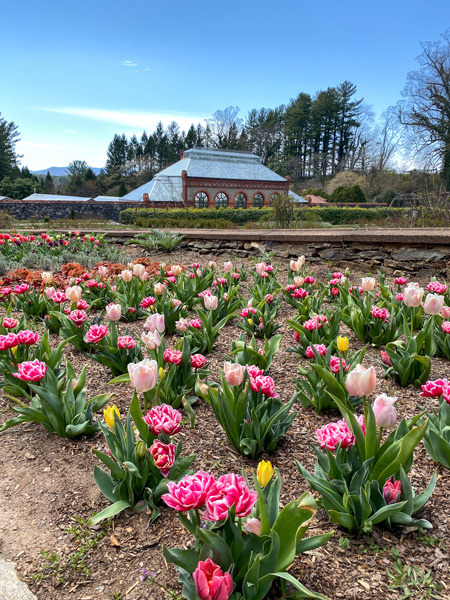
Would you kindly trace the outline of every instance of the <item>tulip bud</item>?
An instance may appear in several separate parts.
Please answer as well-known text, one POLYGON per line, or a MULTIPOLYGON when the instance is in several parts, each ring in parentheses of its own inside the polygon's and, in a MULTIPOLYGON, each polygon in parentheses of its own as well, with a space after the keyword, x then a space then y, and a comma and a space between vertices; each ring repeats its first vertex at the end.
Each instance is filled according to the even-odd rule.
POLYGON ((257 478, 259 483, 261 487, 265 487, 269 482, 273 476, 274 470, 270 461, 266 461, 262 460, 258 465, 257 470, 257 478))
POLYGON ((219 566, 208 557, 205 562, 200 561, 192 576, 195 584, 195 589, 197 596, 200 600, 228 600, 233 590, 233 581, 231 575, 227 572, 224 574, 219 566))
POLYGON ((447 320, 450 319, 450 306, 444 305, 442 308, 441 314, 443 318, 447 320))
POLYGON ((250 518, 252 519, 248 519, 244 525, 244 530, 248 532, 248 533, 252 533, 259 536, 261 535, 261 524, 260 520, 255 518, 250 518))
POLYGON ((141 440, 140 439, 136 446, 136 453, 139 458, 143 458, 146 454, 147 450, 145 443, 141 440))
POLYGON ((345 337, 339 336, 338 336, 337 340, 337 344, 339 351, 344 352, 348 351, 349 345, 349 341, 348 337, 344 336, 345 337))
POLYGON ((401 492, 401 484, 400 480, 393 482, 391 477, 386 482, 383 491, 383 495, 385 500, 387 504, 392 504, 396 503, 400 500, 401 492))
POLYGON ((384 392, 374 400, 373 409, 377 426, 384 428, 390 428, 394 427, 397 421, 397 413, 393 405, 397 401, 397 397, 388 397, 384 392))
POLYGON ((163 367, 159 367, 158 372, 159 377, 160 379, 164 379, 166 375, 166 373, 163 367))

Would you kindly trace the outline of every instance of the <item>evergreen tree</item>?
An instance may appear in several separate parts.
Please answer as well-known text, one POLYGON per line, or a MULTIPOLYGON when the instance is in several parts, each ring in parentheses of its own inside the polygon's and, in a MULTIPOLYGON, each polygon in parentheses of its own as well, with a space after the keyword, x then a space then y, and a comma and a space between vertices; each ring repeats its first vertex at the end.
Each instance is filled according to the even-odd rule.
POLYGON ((107 159, 105 167, 107 173, 110 174, 115 168, 120 167, 124 165, 127 159, 128 151, 128 142, 124 133, 122 136, 115 134, 113 139, 111 143, 109 144, 107 152, 107 159))
POLYGON ((48 170, 47 172, 44 183, 43 189, 45 194, 54 194, 55 192, 55 188, 53 179, 48 170))
POLYGON ((118 196, 121 198, 125 196, 128 192, 128 191, 124 182, 125 181, 121 181, 118 192, 118 196))
POLYGON ((18 129, 14 122, 9 122, 2 118, 0 112, 0 181, 6 176, 12 174, 13 170, 17 168, 18 161, 20 157, 16 154, 15 145, 20 139, 18 129))

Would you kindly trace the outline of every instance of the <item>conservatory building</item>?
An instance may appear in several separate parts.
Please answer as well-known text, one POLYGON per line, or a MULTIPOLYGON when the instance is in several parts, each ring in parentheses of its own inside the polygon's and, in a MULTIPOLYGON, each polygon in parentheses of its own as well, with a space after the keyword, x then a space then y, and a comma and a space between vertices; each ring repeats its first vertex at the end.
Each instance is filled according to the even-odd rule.
POLYGON ((297 202, 307 202, 289 190, 290 178, 284 178, 263 165, 261 158, 249 152, 196 148, 184 151, 181 160, 160 172, 149 182, 124 196, 122 200, 135 201, 143 201, 148 206, 159 207, 182 206, 196 208, 219 208, 223 207, 244 208, 270 206, 273 196, 290 193, 297 202))

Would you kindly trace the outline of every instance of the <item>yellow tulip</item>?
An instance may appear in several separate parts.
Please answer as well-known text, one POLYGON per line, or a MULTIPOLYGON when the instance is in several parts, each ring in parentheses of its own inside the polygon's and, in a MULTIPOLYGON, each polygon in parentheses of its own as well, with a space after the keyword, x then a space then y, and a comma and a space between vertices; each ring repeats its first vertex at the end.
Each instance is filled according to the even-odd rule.
POLYGON ((337 344, 338 348, 341 352, 345 352, 348 350, 349 346, 349 341, 348 337, 344 336, 346 337, 339 336, 337 339, 337 344))
POLYGON ((108 408, 104 410, 104 418, 107 425, 111 428, 114 426, 115 418, 116 414, 119 419, 121 418, 120 413, 116 405, 113 405, 113 407, 108 407, 108 408))
POLYGON ((161 366, 158 371, 158 374, 160 379, 164 379, 166 375, 165 372, 165 371, 161 366))
POLYGON ((11 353, 12 351, 13 356, 16 356, 17 352, 17 346, 11 348, 11 353))
POLYGON ((253 324, 253 323, 252 319, 248 319, 248 322, 251 327, 253 324))
POLYGON ((258 465, 257 470, 257 478, 259 483, 261 487, 265 487, 273 476, 274 470, 270 461, 266 461, 262 460, 258 465))

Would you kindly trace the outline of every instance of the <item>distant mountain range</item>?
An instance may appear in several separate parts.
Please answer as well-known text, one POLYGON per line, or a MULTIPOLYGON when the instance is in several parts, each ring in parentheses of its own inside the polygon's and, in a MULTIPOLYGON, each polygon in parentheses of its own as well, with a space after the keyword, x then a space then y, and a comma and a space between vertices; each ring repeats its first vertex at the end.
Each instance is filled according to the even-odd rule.
MULTIPOLYGON (((45 169, 34 171, 29 171, 33 174, 40 175, 46 175, 48 171, 51 176, 65 176, 68 174, 67 167, 56 167, 52 166, 52 167, 45 169)), ((100 172, 101 168, 90 167, 97 176, 100 172)))

